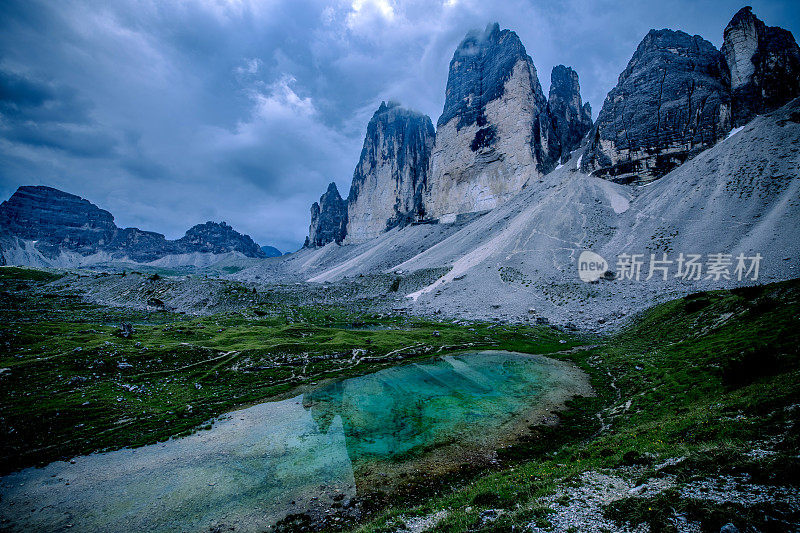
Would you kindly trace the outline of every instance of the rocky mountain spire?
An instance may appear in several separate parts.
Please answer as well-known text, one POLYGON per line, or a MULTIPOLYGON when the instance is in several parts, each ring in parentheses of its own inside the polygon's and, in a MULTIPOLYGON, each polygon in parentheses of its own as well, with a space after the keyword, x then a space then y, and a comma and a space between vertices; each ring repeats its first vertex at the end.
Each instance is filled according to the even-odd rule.
POLYGON ((572 68, 561 65, 557 65, 552 69, 548 105, 553 122, 553 127, 560 144, 562 161, 568 157, 570 152, 579 146, 585 135, 592 128, 591 107, 589 103, 583 104, 580 93, 579 76, 572 68))
POLYGON ((332 242, 341 243, 344 239, 346 233, 347 217, 347 202, 342 199, 335 183, 331 182, 326 191, 321 197, 319 203, 314 202, 311 207, 311 223, 309 229, 309 234, 305 242, 305 246, 322 246, 332 242))
POLYGON ((724 40, 722 51, 730 71, 732 102, 733 125, 738 126, 747 122, 756 115, 774 110, 800 95, 800 50, 791 32, 781 28, 767 26, 752 13, 752 9, 748 6, 737 12, 724 30, 724 40))
POLYGON ((444 106, 435 135, 429 118, 383 102, 369 124, 360 159, 353 180, 344 217, 338 201, 312 208, 311 244, 335 241, 364 242, 395 226, 401 226, 418 217, 445 222, 457 221, 459 215, 490 210, 516 195, 529 182, 549 172, 586 141, 577 165, 584 172, 622 183, 646 183, 660 177, 727 136, 734 119, 737 126, 759 113, 769 111, 800 95, 800 52, 790 32, 765 26, 747 7, 739 11, 725 30, 724 54, 703 38, 668 29, 652 30, 644 37, 604 103, 594 125, 590 105, 582 103, 578 73, 562 64, 553 68, 548 99, 544 96, 533 62, 516 34, 491 23, 484 31, 471 30, 459 44, 450 63, 444 106))
POLYGON ((560 146, 547 110, 547 101, 542 91, 533 62, 516 34, 509 30, 500 30, 499 24, 491 24, 483 31, 470 31, 457 49, 450 64, 444 109, 437 123, 436 141, 432 156, 431 171, 424 202, 427 216, 446 220, 459 214, 490 209, 505 201, 519 191, 530 177, 539 176, 554 168, 560 154, 560 146))
POLYGON ((429 117, 406 109, 394 102, 382 102, 368 124, 360 159, 355 169, 348 200, 346 242, 364 242, 394 227, 406 225, 423 212, 422 203, 423 190, 427 182, 430 156, 436 133, 429 117))
POLYGON ((644 183, 660 177, 696 154, 714 144, 731 130, 728 68, 722 55, 711 43, 698 36, 691 36, 683 32, 664 29, 650 31, 639 45, 627 67, 619 77, 617 86, 608 93, 590 137, 590 141, 581 160, 581 170, 624 183, 644 183))

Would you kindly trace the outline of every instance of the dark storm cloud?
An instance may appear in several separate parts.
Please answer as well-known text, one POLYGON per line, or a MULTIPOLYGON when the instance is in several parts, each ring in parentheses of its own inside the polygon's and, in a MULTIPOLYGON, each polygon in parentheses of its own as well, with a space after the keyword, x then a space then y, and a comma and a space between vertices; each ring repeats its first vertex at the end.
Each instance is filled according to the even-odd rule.
POLYGON ((0 109, 6 116, 22 114, 27 110, 40 108, 45 103, 55 99, 54 92, 51 87, 41 83, 37 83, 11 73, 0 71, 0 109))
MULTIPOLYGON (((518 33, 534 61, 546 93, 552 66, 561 63, 573 66, 580 74, 584 98, 591 101, 595 114, 640 40, 651 27, 669 27, 703 35, 719 47, 725 24, 741 5, 733 2, 586 2, 574 0, 480 2, 476 0, 210 0, 24 1, 6 0, 0 12, 0 196, 7 197, 20 185, 42 183, 80 194, 115 214, 118 223, 179 236, 191 225, 211 219, 225 220, 262 243, 285 249, 297 249, 307 230, 309 206, 333 179, 345 194, 360 150, 366 123, 382 99, 398 100, 437 119, 442 108, 448 65, 455 47, 469 28, 481 28, 494 20, 518 33)), ((754 11, 769 24, 797 30, 798 12, 793 2, 755 2, 754 11)))
POLYGON ((31 79, 14 73, 0 70, 0 116, 4 117, 0 125, 0 132, 6 140, 36 147, 57 149, 79 157, 98 157, 106 155, 113 151, 116 143, 110 136, 99 131, 97 125, 91 123, 89 113, 90 103, 81 97, 75 89, 54 83, 31 79))

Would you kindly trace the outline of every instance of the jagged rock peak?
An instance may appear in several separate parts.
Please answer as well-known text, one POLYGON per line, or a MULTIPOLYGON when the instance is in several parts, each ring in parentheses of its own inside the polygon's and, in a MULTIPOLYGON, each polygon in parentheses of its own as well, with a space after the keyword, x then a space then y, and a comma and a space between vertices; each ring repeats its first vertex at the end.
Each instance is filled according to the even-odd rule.
POLYGON ((516 34, 509 30, 501 30, 497 24, 491 24, 483 31, 470 31, 456 50, 450 65, 443 112, 439 119, 431 166, 431 174, 424 201, 427 216, 444 221, 454 219, 460 214, 491 209, 507 200, 522 189, 529 178, 543 175, 554 167, 560 155, 560 147, 533 62, 516 34))
POLYGON ((21 186, 9 199, 0 204, 0 226, 4 227, 11 235, 25 239, 40 241, 81 253, 86 254, 94 253, 98 245, 106 245, 114 238, 117 228, 111 214, 79 196, 45 186, 21 186))
POLYGON ((617 86, 610 91, 604 102, 583 155, 581 169, 599 176, 621 182, 644 183, 658 178, 724 137, 731 128, 730 114, 729 73, 722 54, 709 42, 698 36, 691 36, 681 31, 664 29, 650 31, 639 45, 626 68, 620 75, 617 86))
POLYGON ((459 118, 459 128, 485 120, 485 108, 487 103, 502 96, 505 90, 505 84, 511 76, 515 65, 521 60, 531 60, 516 33, 507 29, 501 30, 498 23, 488 24, 485 30, 470 30, 457 48, 451 61, 446 91, 446 99, 443 112, 438 121, 437 126, 445 124, 455 117, 459 118))
POLYGON ((396 102, 382 103, 368 124, 360 159, 355 169, 348 199, 348 213, 346 235, 348 243, 361 242, 372 238, 394 227, 408 224, 423 213, 422 198, 428 175, 429 162, 435 136, 433 124, 428 116, 402 107, 396 102))
POLYGON ((390 100, 391 101, 382 101, 379 107, 373 114, 373 119, 379 115, 387 112, 393 109, 403 109, 399 102, 390 100))
POLYGON ((210 221, 194 226, 187 231, 184 237, 175 241, 178 245, 192 251, 218 254, 230 252, 239 252, 249 257, 266 257, 264 251, 247 235, 240 234, 224 221, 220 223, 210 221))
POLYGON ((580 92, 579 75, 570 67, 558 65, 551 70, 551 84, 548 101, 549 110, 553 120, 553 127, 560 143, 562 161, 568 157, 570 152, 579 146, 586 134, 592 127, 591 107, 589 103, 583 104, 580 92))
POLYGON ((174 241, 167 240, 164 235, 135 228, 118 228, 114 222, 114 217, 107 211, 78 196, 47 186, 21 186, 9 200, 0 204, 0 228, 10 237, 35 242, 35 247, 46 257, 53 258, 66 251, 80 254, 85 256, 105 252, 115 257, 144 262, 155 260, 166 255, 199 252, 205 252, 217 254, 235 251, 251 257, 264 257, 263 253, 248 236, 239 234, 227 224, 208 223, 196 226, 188 231, 185 237, 174 241))
POLYGON ((341 243, 345 237, 347 220, 347 202, 341 196, 335 183, 331 181, 326 191, 321 197, 319 203, 314 202, 311 207, 311 223, 309 229, 309 233, 304 246, 322 246, 332 242, 341 243))
POLYGON ((756 115, 772 111, 800 95, 800 50, 791 32, 782 28, 766 26, 752 11, 748 5, 737 12, 724 30, 724 40, 722 51, 730 71, 731 81, 733 125, 738 126, 748 122, 756 115))
POLYGON ((378 109, 374 112, 369 124, 377 123, 377 121, 390 122, 399 117, 405 117, 423 122, 430 122, 430 118, 426 115, 402 106, 399 102, 393 101, 382 101, 378 109))

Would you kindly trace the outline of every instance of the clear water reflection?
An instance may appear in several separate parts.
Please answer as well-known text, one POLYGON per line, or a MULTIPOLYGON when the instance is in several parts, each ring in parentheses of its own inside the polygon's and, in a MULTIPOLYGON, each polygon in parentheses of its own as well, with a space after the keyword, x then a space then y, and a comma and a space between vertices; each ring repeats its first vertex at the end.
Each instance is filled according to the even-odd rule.
POLYGON ((19 530, 54 531, 71 526, 70 531, 194 531, 217 526, 245 531, 259 531, 290 513, 319 512, 346 502, 375 483, 376 475, 390 483, 400 473, 421 468, 433 456, 439 465, 466 459, 468 453, 495 446, 528 421, 559 405, 565 398, 588 391, 585 376, 572 367, 546 358, 505 352, 480 352, 444 357, 424 363, 410 364, 332 383, 296 398, 257 405, 222 416, 211 430, 156 445, 76 458, 75 464, 57 462, 40 469, 28 469, 0 479, 0 514, 19 530))

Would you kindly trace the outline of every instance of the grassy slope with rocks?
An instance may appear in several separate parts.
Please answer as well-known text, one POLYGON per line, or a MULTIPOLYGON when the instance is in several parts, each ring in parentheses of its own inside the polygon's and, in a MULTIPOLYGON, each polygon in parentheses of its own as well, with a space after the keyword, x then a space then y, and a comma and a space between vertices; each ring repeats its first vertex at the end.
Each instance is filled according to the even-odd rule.
MULTIPOLYGON (((1 268, 0 273, 0 430, 5 437, 0 445, 0 469, 4 472, 100 450, 153 443, 205 427, 208 420, 233 408, 297 392, 320 381, 366 373, 402 362, 429 358, 434 354, 468 348, 497 348, 544 354, 573 346, 583 340, 545 327, 523 327, 478 323, 469 327, 399 316, 353 314, 339 306, 300 307, 274 304, 237 305, 240 309, 196 318, 170 312, 103 307, 85 302, 73 285, 64 285, 59 275, 17 268, 1 268), (130 323, 135 331, 128 339, 119 335, 121 323, 130 323)), ((235 282, 224 283, 234 299, 252 292, 235 282)))
POLYGON ((353 313, 333 305, 327 307, 263 304, 202 317, 102 307, 86 303, 55 275, 28 270, 0 268, 0 369, 0 430, 7 436, 0 452, 5 471, 92 451, 150 443, 203 428, 208 419, 235 407, 295 392, 322 380, 369 372, 390 365, 464 347, 504 349, 540 353, 572 361, 590 374, 597 396, 572 400, 557 427, 532 427, 531 435, 516 445, 499 450, 497 467, 444 479, 416 498, 398 494, 357 528, 362 532, 431 529, 442 531, 509 531, 525 525, 543 531, 597 531, 648 528, 652 531, 675 531, 682 522, 702 531, 718 531, 722 523, 733 522, 742 530, 785 531, 800 521, 798 418, 800 414, 800 366, 798 362, 800 280, 759 287, 701 293, 658 305, 635 318, 623 331, 598 340, 548 328, 439 322, 399 316, 353 313), (135 332, 130 339, 114 336, 121 322, 132 322, 135 332))
POLYGON ((650 531, 677 531, 682 523, 701 531, 716 531, 730 521, 743 531, 795 531, 800 523, 800 441, 797 423, 800 416, 800 366, 797 361, 800 338, 800 281, 790 281, 761 287, 701 293, 659 305, 642 314, 624 330, 592 349, 564 355, 591 374, 598 398, 575 400, 557 429, 538 430, 540 436, 504 452, 505 462, 498 470, 473 479, 419 505, 396 505, 360 528, 360 532, 391 531, 410 527, 423 517, 436 518, 429 525, 438 531, 510 531, 526 525, 541 531, 607 531, 649 526, 650 531))
POLYGON ((430 283, 448 269, 433 269, 401 275, 387 274, 360 275, 332 284, 243 282, 206 275, 178 275, 178 270, 151 269, 138 271, 89 272, 83 271, 66 273, 49 287, 56 293, 72 294, 80 293, 84 300, 103 306, 123 307, 145 311, 157 308, 156 301, 164 310, 195 315, 207 315, 241 310, 255 306, 279 307, 285 309, 306 306, 345 306, 354 313, 390 312, 393 308, 405 306, 405 294, 430 283))

